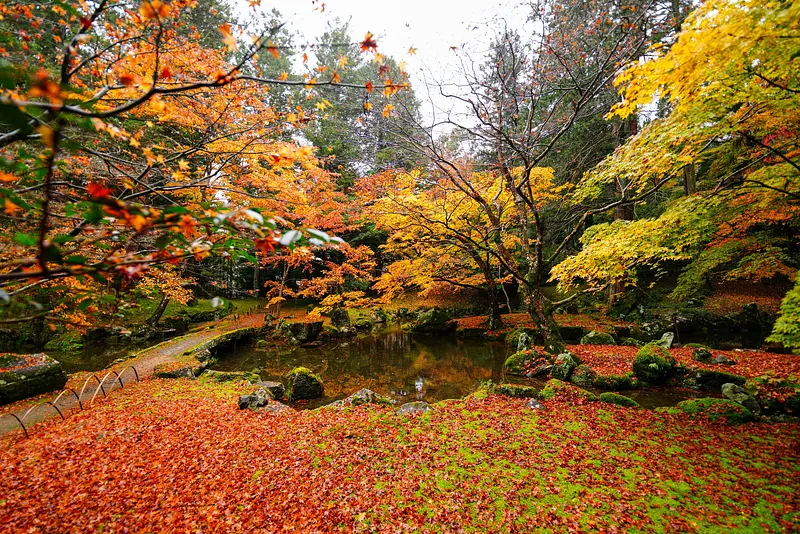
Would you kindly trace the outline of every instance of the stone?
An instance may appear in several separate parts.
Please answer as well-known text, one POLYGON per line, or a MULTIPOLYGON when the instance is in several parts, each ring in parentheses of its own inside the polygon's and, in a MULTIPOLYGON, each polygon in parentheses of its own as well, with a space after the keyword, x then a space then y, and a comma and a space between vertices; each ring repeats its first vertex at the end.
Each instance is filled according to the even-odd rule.
POLYGON ((714 359, 712 363, 718 365, 735 365, 736 361, 727 357, 727 356, 720 354, 714 358, 714 359))
POLYGON ((261 380, 257 373, 249 372, 243 372, 239 371, 233 372, 206 370, 201 374, 201 380, 219 383, 229 382, 246 381, 254 384, 261 380))
POLYGON ((581 338, 580 344, 599 345, 615 345, 616 343, 614 339, 610 334, 596 331, 593 330, 581 338))
POLYGON ((341 308, 337 308, 332 311, 330 319, 332 325, 338 328, 345 327, 350 327, 351 323, 349 313, 347 309, 341 308))
POLYGON ((306 343, 314 341, 317 339, 322 330, 323 322, 321 321, 314 321, 312 322, 302 322, 290 323, 289 327, 289 331, 296 340, 301 343, 306 343))
POLYGON ((582 327, 576 326, 559 326, 558 330, 561 335, 562 339, 567 343, 572 343, 577 344, 586 333, 582 327))
POLYGON ((366 404, 372 404, 388 406, 394 405, 395 401, 366 388, 363 388, 342 400, 342 405, 347 406, 358 406, 366 404))
POLYGON ((676 335, 672 332, 665 332, 657 342, 660 345, 667 349, 672 348, 673 342, 676 335))
POLYGON ((599 397, 583 389, 556 379, 550 379, 545 384, 539 394, 539 398, 543 400, 550 400, 556 398, 578 402, 596 401, 599 397))
POLYGON ((697 361, 701 363, 710 363, 712 360, 712 354, 708 348, 704 347, 697 347, 693 348, 692 355, 693 360, 697 361))
POLYGON ((529 386, 520 385, 503 383, 504 384, 493 384, 487 388, 488 392, 500 395, 502 395, 514 398, 530 398, 536 396, 537 392, 536 388, 529 386))
POLYGON ((285 387, 283 383, 274 381, 259 381, 256 385, 265 389, 270 393, 271 397, 276 400, 280 400, 284 396, 285 392, 285 387))
POLYGON ((693 369, 690 374, 689 377, 699 389, 709 391, 720 391, 723 385, 727 383, 732 383, 740 386, 744 386, 746 382, 746 378, 744 377, 720 371, 701 369, 693 369))
POLYGON ((433 308, 419 314, 417 319, 410 329, 415 333, 424 334, 437 334, 448 333, 454 330, 457 325, 446 312, 438 308, 433 308))
POLYGON ((0 354, 0 404, 5 404, 63 388, 67 381, 67 377, 60 363, 43 353, 33 354, 0 354))
POLYGON ((639 403, 628 397, 616 393, 610 392, 605 392, 599 395, 599 401, 620 406, 629 407, 640 407, 639 403))
POLYGON ((265 407, 269 403, 270 395, 268 391, 264 388, 259 388, 249 395, 240 395, 238 402, 238 406, 240 410, 249 409, 253 410, 265 407))
POLYGON ((299 367, 294 369, 287 374, 288 385, 287 386, 287 397, 290 402, 303 399, 312 399, 322 397, 324 393, 324 387, 321 378, 310 370, 304 367, 299 367))
POLYGON ((587 365, 583 364, 577 367, 573 372, 570 381, 577 386, 585 387, 592 386, 594 383, 597 373, 587 365))
POLYGON ((546 407, 540 402, 535 398, 531 398, 525 403, 525 407, 530 409, 537 410, 542 410, 546 407))
POLYGON ((665 383, 672 375, 676 361, 664 347, 657 343, 650 343, 639 350, 634 360, 633 367, 634 374, 641 380, 651 385, 657 385, 665 383))
POLYGON ((517 344, 516 350, 519 352, 529 350, 532 348, 532 341, 528 333, 523 331, 519 334, 517 344))
POLYGON ((432 411, 432 407, 428 403, 421 401, 416 401, 412 402, 409 402, 402 405, 395 411, 399 415, 420 414, 432 411))
POLYGON ((756 413, 760 412, 760 407, 757 400, 745 388, 738 384, 732 383, 726 383, 722 385, 721 390, 723 396, 743 406, 752 412, 756 413))
POLYGON ((728 424, 734 425, 743 423, 754 420, 752 412, 743 406, 728 399, 703 398, 684 400, 678 404, 677 408, 685 413, 693 415, 700 414, 707 416, 711 421, 715 421, 724 418, 728 424))
POLYGON ((580 364, 580 360, 574 355, 570 353, 562 353, 557 356, 550 372, 551 377, 560 380, 565 381, 569 380, 573 372, 578 366, 580 364))

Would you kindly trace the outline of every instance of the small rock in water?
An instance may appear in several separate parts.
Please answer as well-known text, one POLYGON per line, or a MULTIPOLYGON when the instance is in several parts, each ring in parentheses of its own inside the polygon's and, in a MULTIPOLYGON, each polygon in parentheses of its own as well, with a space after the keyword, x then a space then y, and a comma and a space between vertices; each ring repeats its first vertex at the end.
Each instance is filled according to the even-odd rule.
POLYGON ((415 413, 424 413, 432 410, 431 406, 427 403, 422 401, 416 401, 412 402, 406 403, 399 407, 396 413, 400 415, 405 415, 415 413))
POLYGON ((530 398, 526 403, 525 406, 530 409, 537 410, 541 410, 545 408, 544 405, 534 398, 530 398))
POLYGON ((713 361, 714 364, 723 365, 732 365, 736 364, 736 361, 729 358, 721 354, 715 357, 713 361))
POLYGON ((371 404, 390 405, 395 404, 395 401, 366 388, 362 388, 362 389, 344 399, 342 404, 347 405, 357 406, 365 404, 371 404))
POLYGON ((282 398, 285 393, 285 386, 281 382, 269 381, 261 381, 257 383, 258 386, 267 390, 273 399, 278 400, 282 398))

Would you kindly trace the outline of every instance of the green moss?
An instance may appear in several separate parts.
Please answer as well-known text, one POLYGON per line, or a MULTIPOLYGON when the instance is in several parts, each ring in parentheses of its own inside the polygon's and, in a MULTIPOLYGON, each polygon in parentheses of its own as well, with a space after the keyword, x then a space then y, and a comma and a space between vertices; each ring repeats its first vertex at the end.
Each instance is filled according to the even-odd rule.
POLYGON ((527 386, 503 383, 505 384, 497 384, 493 385, 490 391, 496 394, 517 398, 531 398, 536 396, 537 392, 536 388, 527 386))
POLYGON ((596 377, 597 373, 586 364, 582 364, 575 369, 570 380, 574 384, 584 387, 593 385, 596 377))
POLYGON ((628 407, 639 407, 639 404, 631 398, 618 394, 610 392, 606 392, 599 395, 599 400, 602 402, 628 407))
POLYGON ((507 358, 504 365, 506 373, 513 375, 522 375, 524 372, 525 365, 532 360, 535 356, 532 355, 530 351, 522 351, 513 354, 507 358))
POLYGON ((676 361, 665 348, 655 343, 650 343, 641 348, 637 353, 633 365, 633 373, 641 380, 652 385, 662 384, 668 380, 672 375, 676 361))
POLYGON ((764 412, 768 414, 785 413, 792 415, 800 415, 800 384, 794 379, 786 379, 778 378, 770 374, 760 376, 750 379, 746 382, 745 386, 749 393, 754 396, 764 412))
POLYGON ((583 337, 580 341, 581 344, 596 345, 615 345, 616 343, 614 339, 610 334, 596 331, 591 331, 583 337))
POLYGON ((638 378, 631 372, 621 375, 597 375, 591 385, 600 389, 614 390, 635 389, 638 385, 638 378))
POLYGON ((677 409, 685 413, 692 415, 701 414, 707 416, 710 420, 715 421, 721 418, 725 418, 728 424, 741 424, 753 420, 753 415, 749 410, 738 404, 728 399, 704 398, 698 399, 689 399, 681 402, 677 405, 677 409))
POLYGON ((228 372, 207 370, 199 377, 206 382, 213 382, 222 383, 227 382, 246 381, 252 383, 260 382, 260 377, 258 374, 251 372, 228 372))
POLYGON ((288 381, 287 392, 287 398, 292 402, 297 400, 318 398, 322 396, 324 392, 323 380, 306 367, 297 367, 288 373, 286 377, 288 381))
POLYGON ((536 330, 530 328, 520 327, 516 327, 507 333, 505 339, 506 343, 510 346, 516 349, 519 343, 519 338, 521 334, 526 333, 531 341, 531 344, 536 332, 536 330))

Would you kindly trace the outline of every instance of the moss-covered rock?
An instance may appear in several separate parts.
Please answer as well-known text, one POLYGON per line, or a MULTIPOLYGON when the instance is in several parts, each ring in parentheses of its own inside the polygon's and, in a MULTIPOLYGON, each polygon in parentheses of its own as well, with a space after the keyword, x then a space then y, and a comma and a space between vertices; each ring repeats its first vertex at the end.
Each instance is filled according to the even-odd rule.
POLYGON ((594 401, 599 400, 597 396, 587 391, 562 381, 556 379, 552 379, 547 381, 542 389, 539 393, 539 398, 543 400, 549 400, 556 399, 585 402, 586 401, 594 401))
POLYGON ((578 326, 559 326, 559 332, 563 340, 567 343, 579 343, 581 339, 586 333, 582 327, 578 326))
POLYGON ((746 390, 753 396, 766 414, 776 414, 783 413, 796 416, 800 414, 800 384, 791 380, 782 379, 769 375, 763 375, 748 380, 745 386, 746 390))
POLYGON ((592 386, 597 375, 597 373, 586 364, 581 364, 573 372, 570 381, 577 386, 585 387, 592 386))
POLYGON ((599 400, 602 402, 628 407, 639 407, 639 404, 631 398, 615 393, 610 392, 606 392, 599 395, 599 400))
POLYGON ((597 375, 594 380, 592 385, 598 389, 613 390, 619 390, 634 389, 638 387, 639 383, 637 377, 631 372, 621 375, 597 375))
POLYGON ((633 364, 633 372, 639 379, 649 384, 656 385, 665 383, 673 374, 673 370, 676 363, 675 359, 671 356, 668 350, 656 343, 649 343, 643 347, 638 351, 633 364))
POLYGON ((755 419, 751 411, 746 408, 728 399, 706 398, 700 398, 698 399, 689 399, 681 402, 677 405, 677 409, 685 413, 692 415, 703 415, 714 421, 724 418, 728 424, 741 424, 755 419))
POLYGON ((552 365, 552 360, 551 356, 534 350, 528 350, 515 353, 508 357, 505 363, 505 372, 510 375, 515 376, 543 376, 550 372, 552 365))
POLYGON ((457 327, 456 323, 452 320, 451 316, 441 309, 437 308, 433 308, 419 314, 417 319, 411 327, 412 332, 422 334, 439 334, 452 332, 457 327))
POLYGON ((323 322, 321 321, 314 321, 310 322, 298 322, 289 324, 289 330, 293 338, 302 343, 314 342, 319 336, 322 330, 323 322))
POLYGON ((705 391, 709 391, 720 392, 723 384, 730 383, 735 384, 740 386, 744 386, 746 382, 746 378, 744 377, 721 371, 701 369, 692 369, 685 377, 698 388, 705 391))
POLYGON ((341 308, 335 308, 331 313, 330 319, 333 326, 338 328, 351 326, 351 322, 349 313, 347 309, 341 308))
POLYGON ((312 399, 322 397, 324 393, 324 386, 321 378, 310 370, 304 367, 297 367, 287 374, 287 399, 292 402, 303 399, 312 399))
POLYGON ((525 350, 529 350, 533 344, 534 337, 538 334, 535 329, 522 327, 516 327, 508 332, 505 338, 506 344, 507 344, 518 351, 525 350), (528 340, 521 348, 520 344, 520 340, 521 336, 528 340))
POLYGON ((596 345, 617 345, 612 335, 606 333, 595 331, 593 330, 581 338, 580 342, 581 344, 596 345))
POLYGON ((486 387, 490 393, 516 398, 531 398, 537 396, 537 389, 533 387, 521 385, 504 383, 502 384, 491 384, 486 387))
POLYGON ((362 389, 340 401, 337 401, 338 405, 345 406, 359 406, 367 404, 371 404, 383 406, 393 406, 395 401, 366 388, 362 388, 362 389))
POLYGON ((634 338, 630 337, 624 337, 619 340, 619 345, 624 346, 632 346, 641 347, 645 344, 644 343, 634 338))
POLYGON ((220 383, 246 381, 254 384, 260 381, 260 378, 258 374, 251 372, 229 372, 223 371, 205 370, 200 377, 200 379, 206 382, 220 383))
POLYGON ((43 353, 34 354, 0 354, 0 405, 12 402, 63 388, 67 381, 67 377, 60 363, 43 353))
POLYGON ((703 363, 710 363, 713 357, 711 351, 706 347, 702 346, 693 347, 692 356, 693 360, 703 363))
POLYGON ((560 380, 565 381, 569 380, 573 372, 581 363, 578 357, 570 353, 564 353, 557 356, 553 364, 553 366, 550 372, 551 377, 560 380))

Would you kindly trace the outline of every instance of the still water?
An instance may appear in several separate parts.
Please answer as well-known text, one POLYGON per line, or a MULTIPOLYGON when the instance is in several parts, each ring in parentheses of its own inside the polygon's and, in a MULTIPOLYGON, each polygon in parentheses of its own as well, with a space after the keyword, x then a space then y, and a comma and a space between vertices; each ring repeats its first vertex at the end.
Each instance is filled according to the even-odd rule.
MULTIPOLYGON (((367 388, 389 397, 401 403, 418 400, 429 402, 463 397, 475 391, 482 381, 509 382, 541 387, 545 380, 503 376, 503 363, 513 351, 506 343, 477 340, 463 340, 450 336, 425 336, 408 334, 395 325, 382 330, 350 339, 330 342, 315 348, 288 347, 277 350, 273 347, 258 348, 253 344, 246 344, 220 351, 214 369, 222 371, 245 371, 258 370, 262 379, 282 381, 285 374, 295 367, 304 366, 321 375, 325 389, 325 397, 300 405, 311 408, 329 403, 347 396, 362 388, 367 388)), ((669 406, 690 397, 709 395, 682 389, 644 389, 622 392, 646 407, 669 406)))

